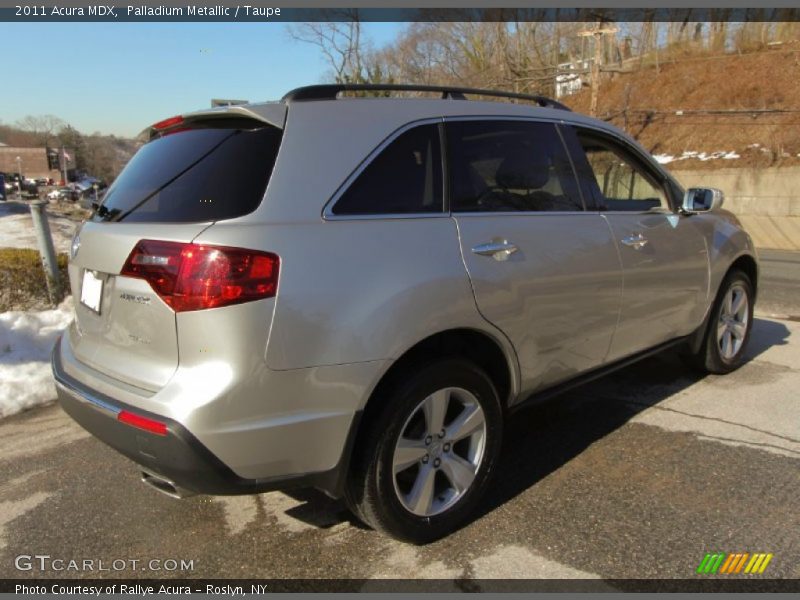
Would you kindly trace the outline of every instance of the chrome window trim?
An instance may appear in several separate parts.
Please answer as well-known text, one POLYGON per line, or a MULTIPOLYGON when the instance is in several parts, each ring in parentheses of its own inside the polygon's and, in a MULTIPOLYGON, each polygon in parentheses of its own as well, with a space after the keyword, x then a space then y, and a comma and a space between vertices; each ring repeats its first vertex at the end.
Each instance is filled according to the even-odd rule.
MULTIPOLYGON (((388 219, 427 218, 445 217, 450 216, 444 211, 445 203, 445 188, 443 180, 442 206, 439 212, 406 213, 382 213, 355 215, 337 215, 332 212, 336 203, 352 184, 373 161, 377 156, 401 135, 409 130, 419 126, 443 123, 442 117, 420 119, 409 122, 392 132, 370 152, 367 156, 344 180, 324 206, 322 212, 322 219, 327 221, 388 219)), ((444 169, 442 169, 442 177, 444 177, 444 169)), ((438 130, 436 136, 440 136, 438 130)))
POLYGON ((650 215, 673 215, 677 214, 668 207, 663 207, 658 207, 658 210, 616 210, 594 211, 595 213, 603 215, 627 214, 650 215))
POLYGON ((443 212, 433 212, 429 213, 387 213, 373 214, 345 215, 323 214, 324 221, 349 221, 372 220, 389 220, 414 219, 449 218, 450 214, 443 212))
POLYGON ((468 211, 466 212, 455 212, 451 213, 452 218, 456 218, 464 216, 471 217, 491 217, 496 216, 501 217, 524 216, 540 216, 544 217, 549 216, 589 215, 598 214, 591 211, 468 211))
MULTIPOLYGON (((456 216, 483 216, 496 215, 500 216, 531 215, 541 216, 546 215, 603 214, 647 214, 651 211, 604 211, 587 209, 572 211, 506 211, 498 212, 484 211, 454 212, 449 206, 445 207, 448 192, 446 147, 440 138, 440 152, 442 156, 443 196, 442 212, 401 213, 382 213, 355 215, 335 215, 332 210, 335 204, 358 177, 384 149, 401 135, 414 127, 433 124, 445 124, 449 122, 470 121, 507 121, 544 122, 554 124, 559 135, 558 126, 565 125, 594 131, 612 138, 639 159, 655 169, 660 175, 671 180, 671 175, 660 166, 649 154, 645 155, 638 147, 629 143, 625 138, 614 131, 593 124, 571 119, 546 116, 503 115, 454 115, 424 118, 409 122, 395 130, 371 151, 367 156, 348 176, 325 204, 321 216, 324 221, 334 221, 387 220, 437 218, 456 216)), ((669 193, 666 193, 671 206, 665 207, 668 214, 675 214, 669 193)), ((579 193, 586 208, 586 200, 579 185, 579 193)), ((567 148, 565 150, 572 164, 573 158, 567 148)))

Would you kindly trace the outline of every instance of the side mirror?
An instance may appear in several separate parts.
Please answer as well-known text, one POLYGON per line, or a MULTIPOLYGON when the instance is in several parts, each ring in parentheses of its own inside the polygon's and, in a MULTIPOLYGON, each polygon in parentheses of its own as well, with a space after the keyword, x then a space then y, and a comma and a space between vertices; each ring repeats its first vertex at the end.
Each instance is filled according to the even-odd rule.
POLYGON ((724 200, 724 194, 721 190, 713 188, 689 188, 685 194, 682 206, 682 212, 685 214, 692 214, 708 212, 716 210, 722 207, 724 200))

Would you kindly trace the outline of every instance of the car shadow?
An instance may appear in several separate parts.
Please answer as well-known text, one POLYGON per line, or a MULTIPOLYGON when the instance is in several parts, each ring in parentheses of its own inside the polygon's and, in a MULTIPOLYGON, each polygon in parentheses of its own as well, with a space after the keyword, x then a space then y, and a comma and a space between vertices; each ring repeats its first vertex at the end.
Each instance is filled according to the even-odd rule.
MULTIPOLYGON (((633 417, 705 378, 682 361, 675 349, 663 352, 538 404, 519 410, 505 427, 503 449, 491 488, 475 515, 473 521, 495 510, 566 464, 595 442, 607 436, 630 421, 633 417)), ((345 522, 362 529, 367 528, 348 511, 342 500, 333 500, 318 490, 298 489, 283 492, 303 503, 286 511, 287 515, 319 529, 327 529, 345 522)), ((787 344, 790 332, 783 323, 762 319, 755 319, 747 355, 747 362, 755 360, 770 348, 787 344)))
MULTIPOLYGON (((670 349, 553 398, 544 403, 521 409, 506 427, 502 454, 492 487, 478 516, 482 516, 504 504, 566 464, 595 442, 607 436, 627 423, 635 416, 707 377, 687 366, 675 349, 670 349)), ((755 360, 771 347, 787 345, 791 332, 783 323, 756 318, 754 322, 745 364, 755 360)))
POLYGON ((790 330, 781 322, 755 317, 747 350, 746 362, 750 362, 769 349, 775 346, 783 346, 789 344, 790 330))

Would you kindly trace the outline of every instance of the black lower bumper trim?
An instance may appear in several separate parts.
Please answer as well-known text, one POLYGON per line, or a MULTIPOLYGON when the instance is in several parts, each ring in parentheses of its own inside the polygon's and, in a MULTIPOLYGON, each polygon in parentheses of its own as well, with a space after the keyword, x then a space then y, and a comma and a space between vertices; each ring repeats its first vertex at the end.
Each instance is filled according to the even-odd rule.
MULTIPOLYGON (((340 496, 343 485, 344 470, 340 467, 346 463, 347 451, 334 469, 324 472, 265 479, 245 479, 236 474, 184 427, 176 421, 125 404, 91 390, 64 372, 61 364, 59 339, 55 346, 52 357, 52 367, 57 386, 58 399, 64 411, 91 434, 138 464, 145 470, 169 480, 177 486, 196 493, 216 495, 248 494, 299 487, 316 487, 335 497, 340 496), (138 429, 117 420, 117 414, 123 410, 167 424, 167 435, 161 435, 138 429)), ((350 432, 355 432, 359 414, 357 415, 350 432)))

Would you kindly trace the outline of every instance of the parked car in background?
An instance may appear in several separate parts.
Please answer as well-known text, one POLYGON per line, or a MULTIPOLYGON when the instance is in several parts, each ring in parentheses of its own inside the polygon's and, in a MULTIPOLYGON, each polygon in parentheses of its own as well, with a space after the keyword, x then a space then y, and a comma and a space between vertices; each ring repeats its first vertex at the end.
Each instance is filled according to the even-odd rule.
POLYGON ((17 173, 5 173, 5 186, 7 191, 13 193, 19 190, 21 176, 17 173))
POLYGON ((62 407, 90 432, 140 465, 144 481, 166 494, 236 494, 311 485, 345 501, 362 521, 404 541, 427 542, 451 532, 473 515, 497 469, 504 426, 521 407, 667 348, 679 349, 697 369, 719 375, 735 370, 745 359, 758 283, 758 262, 752 241, 734 215, 722 209, 723 195, 716 189, 685 189, 631 137, 603 121, 577 114, 548 98, 448 87, 325 85, 295 89, 278 102, 209 109, 174 117, 151 126, 151 140, 138 151, 73 240, 69 272, 76 318, 54 347, 53 370, 62 407), (386 93, 396 90, 436 93, 436 98, 342 98, 346 92, 386 93), (519 100, 529 104, 466 100, 468 94, 519 100))
POLYGON ((22 182, 21 189, 21 196, 29 198, 39 198, 39 188, 35 181, 27 179, 22 182))
POLYGON ((48 199, 59 200, 63 200, 76 201, 80 199, 80 195, 78 191, 73 188, 69 187, 63 187, 52 190, 47 195, 48 199))
POLYGON ((71 191, 67 188, 59 188, 49 191, 46 195, 47 199, 52 200, 59 200, 66 199, 71 191))

